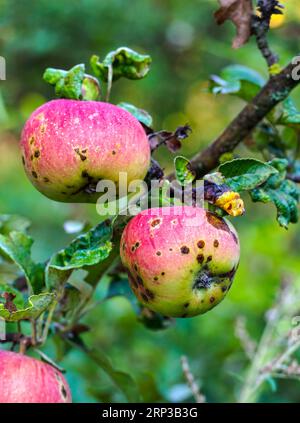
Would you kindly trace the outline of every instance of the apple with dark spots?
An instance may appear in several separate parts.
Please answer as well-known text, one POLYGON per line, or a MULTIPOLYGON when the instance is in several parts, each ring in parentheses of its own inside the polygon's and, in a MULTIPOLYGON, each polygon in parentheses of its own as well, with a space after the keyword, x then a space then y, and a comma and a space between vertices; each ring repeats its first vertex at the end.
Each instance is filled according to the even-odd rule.
POLYGON ((33 358, 17 353, 6 351, 0 351, 0 403, 70 403, 72 402, 70 389, 63 375, 56 369, 50 365, 33 358))
POLYGON ((26 173, 33 184, 41 193, 54 200, 65 202, 83 202, 96 203, 100 195, 96 190, 97 182, 104 179, 119 183, 119 172, 126 172, 128 184, 132 181, 138 179, 144 179, 150 164, 150 149, 147 137, 143 128, 137 119, 125 110, 112 104, 94 101, 81 101, 65 99, 58 99, 46 103, 33 112, 27 121, 22 132, 21 145, 22 158, 26 173))
POLYGON ((216 306, 225 296, 230 288, 239 263, 240 251, 238 236, 230 222, 216 215, 201 208, 176 206, 150 209, 141 212, 128 223, 122 235, 120 250, 122 262, 128 271, 130 284, 139 301, 152 310, 170 317, 189 317, 204 313, 216 306))

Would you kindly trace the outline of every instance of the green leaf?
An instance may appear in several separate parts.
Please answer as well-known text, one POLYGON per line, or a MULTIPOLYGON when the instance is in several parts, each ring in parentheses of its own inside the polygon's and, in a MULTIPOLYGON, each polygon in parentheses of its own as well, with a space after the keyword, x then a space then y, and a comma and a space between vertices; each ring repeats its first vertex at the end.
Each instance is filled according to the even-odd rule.
POLYGON ((174 160, 175 171, 177 180, 179 181, 182 186, 185 186, 192 183, 195 179, 195 175, 193 171, 190 163, 189 160, 182 156, 177 156, 174 160))
POLYGON ((95 75, 102 80, 107 82, 109 79, 109 71, 111 68, 112 74, 112 80, 116 80, 122 77, 135 80, 143 78, 148 74, 152 58, 148 55, 142 55, 131 49, 126 47, 121 47, 116 50, 109 52, 102 62, 99 61, 99 57, 95 55, 92 56, 90 61, 91 67, 95 75))
POLYGON ((298 220, 298 205, 300 192, 298 186, 293 182, 286 179, 286 169, 288 165, 288 161, 284 159, 275 159, 268 163, 275 167, 278 172, 270 177, 261 187, 256 188, 250 192, 251 197, 254 202, 260 201, 264 203, 273 202, 277 209, 277 219, 280 225, 287 229, 289 223, 296 223, 298 220))
POLYGON ((91 266, 96 265, 105 260, 109 255, 112 249, 111 236, 112 238, 112 227, 110 221, 104 221, 99 224, 84 234, 81 235, 74 239, 69 246, 55 254, 51 259, 47 267, 46 280, 47 287, 56 287, 66 282, 74 269, 84 268, 86 266, 91 266))
POLYGON ((140 122, 149 127, 153 127, 152 126, 153 121, 151 115, 146 111, 142 109, 138 108, 131 104, 124 102, 122 102, 117 105, 130 113, 140 121, 140 122))
POLYGON ((0 253, 5 259, 9 259, 17 265, 25 275, 31 293, 40 293, 44 285, 44 265, 34 263, 31 257, 31 247, 34 240, 26 234, 22 232, 11 231, 8 236, 0 235, 0 253))
POLYGON ((100 93, 100 89, 98 81, 92 76, 85 74, 85 64, 78 64, 67 71, 53 68, 47 68, 43 76, 44 80, 55 87, 55 93, 57 97, 80 100, 97 100, 100 93))
POLYGON ((232 94, 236 95, 246 101, 249 101, 259 92, 260 88, 264 85, 265 81, 258 72, 250 68, 240 65, 230 65, 222 70, 220 76, 212 76, 210 89, 213 93, 218 94, 232 94))
POLYGON ((28 301, 28 305, 24 308, 13 312, 6 310, 3 304, 0 304, 0 317, 5 319, 8 322, 14 322, 22 320, 35 319, 39 317, 51 304, 55 298, 54 294, 48 293, 42 293, 38 295, 33 295, 29 297, 28 301))
POLYGON ((299 127, 300 121, 300 113, 292 99, 289 96, 282 104, 282 113, 277 122, 277 124, 293 127, 299 127))
POLYGON ((4 235, 8 235, 9 233, 13 231, 24 232, 28 229, 30 225, 30 221, 27 219, 17 215, 0 215, 0 234, 4 235))
POLYGON ((88 349, 85 347, 74 342, 68 341, 74 346, 80 349, 100 367, 111 379, 114 383, 120 390, 123 394, 129 403, 134 402, 140 402, 140 396, 138 388, 135 380, 128 374, 122 371, 115 369, 110 359, 106 355, 105 353, 98 348, 96 349, 88 349))
POLYGON ((234 159, 219 166, 219 171, 225 178, 225 184, 229 186, 233 191, 251 190, 265 182, 272 174, 277 173, 277 170, 271 165, 255 159, 234 159))

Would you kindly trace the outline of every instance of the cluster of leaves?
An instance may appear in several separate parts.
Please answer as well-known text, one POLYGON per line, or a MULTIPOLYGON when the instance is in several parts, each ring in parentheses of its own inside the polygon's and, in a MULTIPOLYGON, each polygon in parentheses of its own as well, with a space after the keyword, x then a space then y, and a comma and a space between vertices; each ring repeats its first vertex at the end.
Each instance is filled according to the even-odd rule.
MULTIPOLYGON (((219 170, 225 178, 227 184, 237 191, 249 191, 253 201, 270 202, 274 203, 277 209, 277 218, 280 225, 286 228, 289 223, 296 223, 298 219, 298 212, 297 205, 299 201, 299 189, 296 183, 299 179, 300 114, 290 96, 284 102, 279 104, 263 121, 253 132, 244 143, 251 152, 260 153, 267 162, 262 162, 252 159, 234 160, 220 166, 219 170)), ((252 69, 237 64, 223 69, 219 76, 211 76, 210 91, 215 94, 227 94, 234 95, 247 102, 251 101, 259 91, 264 83, 263 77, 252 69)))

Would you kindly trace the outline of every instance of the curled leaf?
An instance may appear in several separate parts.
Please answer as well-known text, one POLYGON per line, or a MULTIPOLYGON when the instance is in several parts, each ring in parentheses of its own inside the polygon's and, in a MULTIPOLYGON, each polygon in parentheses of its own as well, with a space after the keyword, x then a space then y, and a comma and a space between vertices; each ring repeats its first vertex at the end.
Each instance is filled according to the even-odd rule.
POLYGON ((51 304, 54 300, 55 296, 51 293, 42 293, 38 295, 33 295, 29 297, 27 306, 21 309, 17 309, 15 306, 12 310, 6 308, 5 304, 0 304, 0 317, 4 319, 8 322, 14 322, 22 320, 35 319, 39 317, 41 313, 43 313, 51 304))
POLYGON ((239 192, 252 189, 260 185, 266 181, 272 174, 277 173, 276 168, 267 163, 265 163, 256 159, 247 159, 241 158, 226 162, 219 166, 219 172, 224 176, 225 180, 224 179, 225 184, 232 188, 232 190, 239 192))
POLYGON ((44 80, 55 87, 55 93, 57 97, 80 100, 97 100, 100 95, 100 87, 97 79, 90 75, 85 74, 85 64, 79 64, 67 71, 53 68, 47 68, 43 76, 44 80))
POLYGON ((227 20, 231 20, 234 24, 236 26, 237 34, 233 41, 233 48, 238 48, 245 44, 248 40, 251 34, 252 5, 251 0, 219 0, 220 5, 221 7, 215 13, 215 17, 217 24, 221 25, 227 20))
POLYGON ((124 102, 122 102, 118 104, 118 106, 126 110, 139 120, 141 123, 150 128, 152 125, 153 121, 151 115, 146 111, 142 109, 138 108, 131 104, 124 102))
POLYGON ((90 266, 96 265, 105 260, 109 255, 112 249, 111 236, 112 238, 112 228, 111 223, 108 219, 107 221, 102 222, 90 230, 74 239, 68 246, 53 256, 48 264, 46 274, 46 280, 47 286, 56 286, 64 283, 70 276, 73 270, 90 266))
POLYGON ((260 74, 254 70, 245 66, 239 65, 231 65, 226 67, 221 71, 220 76, 212 75, 210 85, 210 91, 215 94, 230 94, 235 95, 241 98, 246 101, 250 101, 259 91, 265 82, 264 78, 260 74))
POLYGON ((99 61, 99 57, 97 55, 93 55, 90 61, 91 67, 95 75, 100 79, 108 83, 110 77, 109 72, 112 71, 112 80, 116 80, 122 77, 134 80, 144 78, 148 74, 152 60, 150 56, 141 54, 127 47, 121 47, 116 50, 109 52, 102 62, 99 61))
POLYGON ((195 173, 192 169, 192 167, 189 161, 189 160, 182 156, 177 156, 174 161, 175 171, 177 180, 179 181, 182 186, 184 186, 190 184, 194 181, 195 177, 195 173))
POLYGON ((174 153, 181 148, 181 141, 187 138, 190 134, 192 130, 190 126, 187 124, 183 126, 179 126, 174 132, 164 130, 157 132, 150 133, 148 137, 151 149, 152 152, 162 145, 166 145, 169 150, 174 153))

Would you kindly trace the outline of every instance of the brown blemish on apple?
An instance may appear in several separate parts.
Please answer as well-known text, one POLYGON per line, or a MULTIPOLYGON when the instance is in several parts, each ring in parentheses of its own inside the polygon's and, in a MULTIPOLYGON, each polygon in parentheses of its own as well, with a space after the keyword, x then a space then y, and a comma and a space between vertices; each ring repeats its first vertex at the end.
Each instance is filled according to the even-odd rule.
POLYGON ((150 224, 152 228, 154 228, 160 225, 162 221, 161 219, 157 218, 158 219, 153 219, 150 224))
POLYGON ((208 262, 212 261, 212 257, 210 254, 207 258, 207 262, 208 262))
POLYGON ((22 162, 24 166, 25 164, 25 159, 23 155, 22 157, 22 162))
POLYGON ((157 251, 156 254, 157 256, 161 256, 162 252, 161 254, 161 251, 157 251))
POLYGON ((215 297, 210 297, 210 303, 213 303, 215 301, 215 297))
POLYGON ((137 283, 141 286, 143 286, 143 282, 142 278, 138 275, 137 276, 137 283))
POLYGON ((217 248, 218 248, 219 244, 219 241, 218 240, 214 240, 214 247, 217 248))
POLYGON ((202 240, 199 240, 197 243, 198 248, 202 249, 203 247, 204 249, 205 244, 206 243, 202 240))
POLYGON ((142 293, 141 292, 141 296, 145 302, 148 302, 149 300, 146 294, 142 293))
POLYGON ((145 292, 148 297, 149 298, 153 300, 155 296, 153 292, 148 289, 146 289, 145 292))
POLYGON ((85 161, 87 158, 85 154, 83 153, 87 151, 86 149, 81 151, 80 150, 79 148, 74 148, 75 153, 80 157, 81 161, 85 161))
POLYGON ((204 260, 204 255, 202 254, 198 254, 197 256, 197 260, 199 264, 202 264, 204 260))
POLYGON ((36 172, 34 171, 31 172, 33 177, 36 179, 38 178, 38 176, 36 172))
POLYGON ((189 254, 190 250, 187 246, 182 246, 180 249, 181 253, 184 254, 189 254))
POLYGON ((50 182, 49 178, 45 177, 43 179, 45 183, 49 183, 50 182))
POLYGON ((217 229, 225 231, 231 233, 229 226, 226 223, 223 219, 208 211, 206 212, 206 216, 208 223, 215 227, 217 229))

